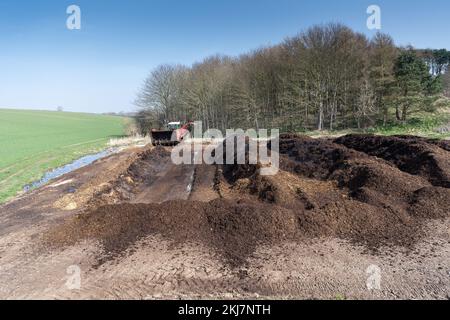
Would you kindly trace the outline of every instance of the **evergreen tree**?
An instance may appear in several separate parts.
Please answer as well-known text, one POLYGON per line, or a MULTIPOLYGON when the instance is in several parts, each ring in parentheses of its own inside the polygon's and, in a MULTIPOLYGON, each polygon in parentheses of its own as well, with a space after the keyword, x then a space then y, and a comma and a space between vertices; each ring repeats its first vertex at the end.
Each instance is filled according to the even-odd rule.
POLYGON ((394 69, 396 80, 397 97, 396 100, 396 118, 400 121, 406 122, 408 114, 414 109, 428 109, 430 102, 431 104, 430 96, 437 93, 439 91, 440 81, 440 76, 434 77, 431 75, 427 66, 423 59, 419 58, 417 54, 411 48, 406 51, 402 52, 395 63, 394 69))

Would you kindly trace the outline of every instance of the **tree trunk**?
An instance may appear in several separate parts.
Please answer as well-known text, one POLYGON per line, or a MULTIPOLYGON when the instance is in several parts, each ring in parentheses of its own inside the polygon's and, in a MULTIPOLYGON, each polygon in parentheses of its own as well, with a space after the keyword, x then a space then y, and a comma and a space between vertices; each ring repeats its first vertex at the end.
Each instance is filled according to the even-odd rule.
POLYGON ((320 104, 319 113, 318 130, 321 131, 323 130, 324 111, 323 108, 323 103, 321 100, 320 104))
POLYGON ((405 125, 406 124, 407 116, 407 112, 408 108, 406 105, 403 107, 402 114, 402 121, 405 125))
POLYGON ((396 106, 396 117, 397 121, 401 121, 401 117, 400 112, 398 106, 396 106))

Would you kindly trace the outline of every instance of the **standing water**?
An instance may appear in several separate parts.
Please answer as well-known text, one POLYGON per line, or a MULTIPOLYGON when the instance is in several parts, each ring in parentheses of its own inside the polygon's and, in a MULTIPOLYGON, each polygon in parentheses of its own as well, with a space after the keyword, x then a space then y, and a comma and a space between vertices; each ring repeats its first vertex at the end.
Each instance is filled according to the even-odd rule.
POLYGON ((45 173, 41 179, 30 184, 25 186, 22 191, 26 192, 38 188, 46 184, 50 181, 54 179, 58 178, 65 174, 69 173, 73 171, 86 166, 92 163, 97 160, 105 157, 113 153, 114 151, 113 149, 109 149, 98 153, 85 156, 76 160, 71 163, 61 167, 55 169, 45 173))

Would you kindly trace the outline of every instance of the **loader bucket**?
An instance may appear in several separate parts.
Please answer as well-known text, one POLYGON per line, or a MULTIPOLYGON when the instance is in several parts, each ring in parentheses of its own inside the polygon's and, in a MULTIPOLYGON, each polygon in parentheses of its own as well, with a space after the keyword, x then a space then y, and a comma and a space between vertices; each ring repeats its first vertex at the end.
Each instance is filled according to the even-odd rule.
POLYGON ((159 145, 168 146, 172 146, 178 144, 178 143, 175 131, 152 131, 151 133, 152 143, 154 146, 159 145))

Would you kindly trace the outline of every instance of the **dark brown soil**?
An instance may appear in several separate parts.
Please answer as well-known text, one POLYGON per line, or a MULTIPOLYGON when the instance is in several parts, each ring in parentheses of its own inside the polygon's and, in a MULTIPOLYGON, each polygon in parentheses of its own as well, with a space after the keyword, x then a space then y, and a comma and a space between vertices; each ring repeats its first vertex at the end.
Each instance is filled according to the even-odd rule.
POLYGON ((285 156, 280 158, 280 168, 287 171, 294 172, 299 175, 311 178, 324 180, 328 178, 334 171, 343 165, 345 160, 361 157, 357 153, 325 140, 314 139, 306 136, 288 135, 282 135, 279 142, 280 154, 285 156))
MULTIPOLYGON (((119 256, 136 242, 151 234, 159 234, 172 240, 175 245, 191 241, 200 242, 212 248, 232 266, 237 266, 245 262, 259 244, 273 245, 283 240, 300 241, 306 238, 337 237, 348 240, 374 251, 386 246, 411 248, 424 234, 422 226, 426 219, 436 219, 449 217, 450 191, 448 183, 448 164, 450 153, 436 143, 429 142, 419 139, 399 137, 383 138, 368 136, 349 136, 332 141, 327 139, 315 139, 293 135, 285 135, 280 138, 280 171, 276 176, 263 177, 259 175, 257 165, 243 165, 217 166, 214 184, 221 198, 208 202, 186 201, 172 201, 159 204, 124 204, 102 206, 89 210, 46 234, 46 241, 54 245, 70 245, 85 239, 100 240, 106 254, 100 262, 119 256)), ((129 174, 137 182, 143 174, 151 179, 151 169, 142 169, 155 161, 149 161, 150 153, 129 174)))
POLYGON ((388 161, 397 167, 402 171, 423 177, 434 185, 449 188, 450 186, 450 159, 448 155, 449 149, 448 143, 415 137, 402 136, 384 137, 368 135, 349 135, 335 140, 335 142, 345 146, 388 161))
POLYGON ((248 178, 256 173, 260 165, 255 164, 251 164, 249 158, 249 138, 243 136, 243 140, 245 151, 243 159, 238 160, 238 151, 236 146, 232 155, 230 156, 234 164, 227 164, 227 144, 238 146, 238 140, 242 138, 238 135, 232 135, 231 137, 227 137, 223 142, 221 152, 215 152, 218 157, 222 157, 224 165, 222 166, 223 176, 228 182, 233 183, 240 179, 248 178), (240 160, 241 164, 238 164, 240 160))
POLYGON ((427 138, 414 136, 408 135, 396 135, 398 136, 393 136, 393 137, 406 140, 407 141, 417 142, 417 141, 426 143, 438 146, 443 149, 447 151, 450 151, 450 140, 431 139, 427 138))
POLYGON ((172 240, 176 243, 183 243, 189 241, 200 241, 217 249, 233 266, 242 263, 258 244, 293 237, 297 231, 295 214, 283 208, 278 208, 259 203, 219 199, 207 203, 191 201, 174 201, 161 204, 126 204, 103 206, 94 211, 80 215, 63 226, 52 231, 46 237, 46 241, 53 244, 71 245, 82 239, 95 239, 100 240, 104 248, 106 260, 116 257, 137 241, 150 234, 160 234, 172 240))

